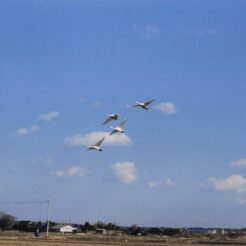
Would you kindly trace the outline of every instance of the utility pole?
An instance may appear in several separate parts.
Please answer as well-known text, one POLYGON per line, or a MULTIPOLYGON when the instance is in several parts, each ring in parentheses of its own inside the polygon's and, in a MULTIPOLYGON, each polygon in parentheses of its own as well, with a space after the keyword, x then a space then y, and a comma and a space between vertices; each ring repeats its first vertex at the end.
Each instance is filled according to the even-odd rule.
POLYGON ((50 216, 50 202, 51 201, 47 200, 48 207, 47 218, 47 236, 49 236, 49 230, 50 216))
POLYGON ((45 203, 43 204, 47 203, 48 207, 47 216, 47 236, 49 236, 49 231, 50 215, 50 200, 45 200, 47 201, 16 201, 8 202, 0 201, 0 204, 9 204, 13 205, 20 204, 34 204, 45 203))

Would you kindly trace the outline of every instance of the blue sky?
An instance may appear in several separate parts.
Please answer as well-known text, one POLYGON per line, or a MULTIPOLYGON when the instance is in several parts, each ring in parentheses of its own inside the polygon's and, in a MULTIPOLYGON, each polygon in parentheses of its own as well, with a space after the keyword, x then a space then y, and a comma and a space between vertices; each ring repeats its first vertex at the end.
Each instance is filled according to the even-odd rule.
MULTIPOLYGON (((246 74, 245 67, 246 47, 245 14, 246 2, 238 0, 214 0, 208 1, 190 0, 182 1, 168 0, 118 1, 40 0, 16 1, 0 1, 0 113, 0 168, 0 201, 23 201, 50 200, 52 205, 52 219, 57 221, 92 222, 99 220, 126 225, 136 224, 151 226, 219 226, 239 227, 245 226, 243 215, 246 209, 246 195, 245 112, 246 74), (106 118, 106 113, 117 113, 128 120, 125 127, 126 135, 116 135, 104 142, 102 152, 85 151, 83 145, 92 143, 110 131, 109 127, 100 125, 106 118), (148 111, 130 107, 136 100, 143 101, 157 98, 148 111)), ((27 205, 0 205, 0 210, 12 213, 20 219, 44 220, 46 215, 45 204, 27 205)))

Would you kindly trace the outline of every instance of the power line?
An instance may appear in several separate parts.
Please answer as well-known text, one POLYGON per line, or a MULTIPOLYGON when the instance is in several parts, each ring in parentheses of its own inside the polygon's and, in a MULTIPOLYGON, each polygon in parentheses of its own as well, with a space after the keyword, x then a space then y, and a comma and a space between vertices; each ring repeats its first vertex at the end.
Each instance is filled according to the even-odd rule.
POLYGON ((49 201, 47 200, 45 201, 0 201, 0 204, 5 204, 9 205, 14 204, 12 205, 19 204, 28 204, 43 203, 48 203, 49 201))

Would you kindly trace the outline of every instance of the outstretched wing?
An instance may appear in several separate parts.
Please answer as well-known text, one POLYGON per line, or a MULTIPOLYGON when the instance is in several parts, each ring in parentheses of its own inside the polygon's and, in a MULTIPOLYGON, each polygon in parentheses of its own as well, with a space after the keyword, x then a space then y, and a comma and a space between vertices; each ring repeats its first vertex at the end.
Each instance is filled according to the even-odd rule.
POLYGON ((110 136, 116 133, 117 132, 119 131, 116 130, 112 130, 109 135, 110 136))
POLYGON ((136 101, 135 104, 132 105, 132 107, 140 107, 140 103, 136 101))
POLYGON ((150 105, 150 104, 156 100, 157 99, 153 99, 151 100, 150 100, 144 103, 145 105, 146 106, 150 105))
POLYGON ((96 143, 95 146, 100 147, 100 146, 105 139, 105 137, 104 137, 96 143))
POLYGON ((119 125, 120 128, 123 128, 127 120, 123 120, 119 125))
POLYGON ((107 118, 103 123, 103 125, 104 125, 108 123, 113 120, 111 116, 107 118))

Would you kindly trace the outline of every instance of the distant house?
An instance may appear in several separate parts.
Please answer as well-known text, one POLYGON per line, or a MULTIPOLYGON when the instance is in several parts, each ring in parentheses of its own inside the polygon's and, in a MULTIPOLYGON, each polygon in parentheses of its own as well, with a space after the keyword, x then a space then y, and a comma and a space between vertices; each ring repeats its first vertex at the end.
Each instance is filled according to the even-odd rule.
POLYGON ((70 225, 63 225, 59 224, 51 228, 51 231, 55 232, 59 232, 63 234, 66 233, 76 233, 78 228, 74 227, 70 225))
POLYGON ((213 235, 217 234, 217 229, 211 229, 211 231, 210 229, 208 233, 213 235))
POLYGON ((77 228, 70 225, 66 225, 62 227, 61 226, 60 231, 62 233, 76 233, 77 232, 77 228))
POLYGON ((102 234, 105 235, 106 233, 106 229, 98 229, 100 228, 96 229, 96 233, 98 234, 102 234))

